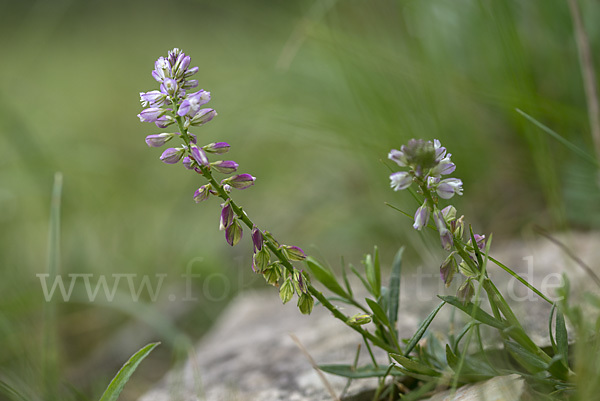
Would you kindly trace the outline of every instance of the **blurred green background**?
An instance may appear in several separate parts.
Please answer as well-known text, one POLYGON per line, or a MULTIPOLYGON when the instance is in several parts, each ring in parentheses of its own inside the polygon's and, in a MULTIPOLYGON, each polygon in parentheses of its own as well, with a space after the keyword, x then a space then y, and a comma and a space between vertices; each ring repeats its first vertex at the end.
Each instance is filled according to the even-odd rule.
MULTIPOLYGON (((192 173, 159 162, 160 150, 146 147, 144 136, 162 131, 138 120, 139 92, 157 89, 151 73, 155 59, 174 47, 182 48, 199 68, 200 87, 210 91, 219 116, 196 132, 200 144, 225 140, 233 146, 228 156, 240 164, 240 171, 258 176, 255 187, 233 194, 253 219, 285 243, 297 245, 337 266, 341 255, 354 264, 376 244, 388 264, 400 244, 408 244, 411 257, 417 261, 424 243, 411 229, 410 220, 383 204, 387 201, 412 213, 416 207, 410 195, 389 190, 387 152, 412 138, 441 139, 458 166, 454 175, 464 180, 465 196, 453 202, 477 230, 507 239, 533 223, 549 228, 591 229, 600 225, 600 197, 595 170, 515 112, 516 107, 535 117, 578 146, 592 151, 584 93, 569 10, 564 0, 515 1, 511 0, 362 0, 102 1, 44 0, 0 3, 0 272, 0 380, 37 399, 95 399, 128 356, 147 342, 159 340, 164 344, 142 366, 122 399, 133 399, 185 355, 186 347, 202 335, 238 290, 266 286, 250 272, 251 247, 246 241, 231 250, 218 229, 219 206, 215 199, 196 206, 191 195, 202 182, 192 173), (134 303, 123 283, 113 303, 101 296, 88 303, 79 284, 70 302, 45 303, 38 274, 47 272, 50 199, 54 172, 62 172, 64 180, 61 210, 60 274, 132 274, 145 275, 168 274, 155 303, 145 295, 134 303), (181 302, 187 289, 180 275, 190 268, 201 276, 193 281, 194 302, 181 302)), ((590 37, 595 66, 600 63, 600 2, 581 0, 585 27, 590 37)))

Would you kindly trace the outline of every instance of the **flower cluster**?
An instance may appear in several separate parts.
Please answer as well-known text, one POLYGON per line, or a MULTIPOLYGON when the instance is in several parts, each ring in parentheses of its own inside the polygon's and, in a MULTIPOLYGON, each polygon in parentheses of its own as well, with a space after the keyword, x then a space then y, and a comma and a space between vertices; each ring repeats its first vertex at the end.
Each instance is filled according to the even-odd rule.
POLYGON ((240 166, 235 161, 227 160, 210 161, 209 155, 223 155, 231 149, 227 142, 215 142, 202 146, 197 146, 197 136, 187 131, 192 127, 201 126, 212 120, 217 114, 214 109, 204 107, 211 99, 210 92, 203 90, 187 92, 198 85, 198 81, 189 78, 198 71, 198 67, 189 67, 191 58, 175 47, 166 57, 161 57, 156 61, 152 75, 159 83, 159 90, 140 93, 141 105, 146 108, 138 115, 140 121, 153 123, 160 128, 165 128, 172 124, 177 124, 179 132, 166 132, 148 135, 145 140, 148 147, 161 147, 174 138, 182 140, 179 146, 165 149, 159 159, 166 164, 177 164, 181 162, 186 169, 194 171, 204 177, 208 182, 197 189, 193 195, 194 202, 199 203, 206 200, 212 195, 222 199, 219 227, 224 232, 227 243, 234 247, 242 238, 244 224, 248 227, 253 227, 252 238, 254 245, 254 254, 251 266, 255 272, 262 274, 267 282, 280 288, 280 297, 285 304, 297 293, 299 298, 298 305, 301 312, 307 314, 311 312, 314 304, 313 298, 310 294, 308 277, 304 272, 293 267, 291 262, 304 260, 306 257, 302 249, 294 246, 280 245, 271 235, 256 228, 239 206, 235 204, 229 195, 232 188, 242 190, 252 186, 256 178, 249 174, 234 174, 240 166), (213 177, 213 172, 230 175, 219 182, 213 177), (271 253, 278 258, 271 262, 271 253))
POLYGON ((400 150, 392 149, 387 158, 394 161, 401 167, 408 167, 408 171, 397 172, 390 175, 391 187, 396 191, 408 188, 415 181, 419 188, 419 192, 425 196, 424 204, 416 210, 413 227, 419 231, 427 225, 431 214, 433 214, 434 222, 440 234, 442 246, 449 251, 452 246, 452 237, 446 225, 442 211, 437 208, 438 198, 451 199, 455 194, 462 195, 462 180, 454 178, 441 179, 443 175, 451 174, 457 168, 451 160, 451 156, 437 139, 432 142, 423 140, 411 139, 407 145, 403 145, 400 150))
MULTIPOLYGON (((449 199, 456 195, 463 195, 462 181, 457 178, 441 178, 454 172, 456 168, 455 164, 451 161, 451 155, 441 144, 439 140, 429 141, 418 139, 411 139, 407 144, 402 146, 399 150, 394 149, 390 151, 388 158, 408 170, 394 173, 390 175, 391 187, 396 191, 409 188, 414 182, 417 186, 417 192, 423 196, 424 200, 421 206, 417 210, 414 216, 413 228, 419 230, 428 225, 431 216, 435 227, 439 234, 442 247, 451 253, 440 267, 440 275, 446 285, 450 284, 455 272, 459 271, 468 278, 459 290, 459 295, 463 300, 472 297, 472 285, 471 280, 477 275, 475 258, 471 255, 475 250, 470 239, 465 244, 462 240, 464 233, 464 216, 457 218, 456 209, 451 205, 445 207, 440 210, 438 206, 440 199, 449 199), (462 258, 459 264, 458 258, 462 258)), ((485 247, 485 236, 475 234, 474 238, 478 249, 482 251, 485 247)))

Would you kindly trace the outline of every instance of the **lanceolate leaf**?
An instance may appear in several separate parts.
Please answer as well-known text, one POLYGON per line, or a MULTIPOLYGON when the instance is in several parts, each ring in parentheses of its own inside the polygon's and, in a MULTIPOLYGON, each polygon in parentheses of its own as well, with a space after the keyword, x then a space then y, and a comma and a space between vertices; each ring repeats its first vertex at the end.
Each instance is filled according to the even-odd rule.
MULTIPOLYGON (((334 364, 330 365, 320 365, 319 368, 324 372, 344 377, 355 379, 375 377, 384 377, 389 370, 387 366, 381 366, 375 367, 372 365, 367 365, 359 367, 355 367, 351 365, 339 365, 334 364)), ((387 375, 396 376, 403 376, 403 373, 393 368, 387 375)))
POLYGON ((442 300, 452 305, 471 316, 482 323, 500 329, 506 328, 506 325, 504 323, 488 314, 478 307, 477 310, 473 311, 474 305, 473 303, 464 304, 457 298, 453 296, 437 296, 442 300))
POLYGON ((408 356, 423 336, 429 326, 437 314, 439 312, 446 302, 444 301, 437 306, 421 324, 414 335, 409 342, 404 353, 405 356, 408 356))
POLYGON ((328 289, 334 293, 344 298, 349 298, 348 294, 344 290, 338 283, 335 277, 331 271, 309 256, 306 260, 306 262, 310 270, 316 279, 324 285, 328 289))
POLYGON ((160 344, 158 341, 147 345, 138 351, 126 362, 113 379, 99 401, 116 401, 118 398, 125 385, 139 365, 150 353, 154 348, 160 344))
POLYGON ((400 299, 400 292, 401 272, 402 258, 404 247, 402 247, 396 254, 394 258, 390 279, 388 297, 389 295, 388 303, 389 307, 388 314, 388 318, 392 327, 396 328, 396 322, 397 322, 400 299))

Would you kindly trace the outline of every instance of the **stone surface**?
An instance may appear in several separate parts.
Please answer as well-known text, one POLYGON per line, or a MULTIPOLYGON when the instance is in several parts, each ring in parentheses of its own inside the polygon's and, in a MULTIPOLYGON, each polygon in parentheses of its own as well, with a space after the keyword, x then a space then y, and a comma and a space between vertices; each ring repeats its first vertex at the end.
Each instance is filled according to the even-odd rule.
MULTIPOLYGON (((309 362, 289 336, 293 332, 318 364, 333 363, 352 363, 358 344, 362 342, 360 336, 336 319, 332 318, 327 310, 317 305, 312 315, 303 317, 292 302, 282 306, 275 290, 269 287, 265 291, 242 293, 231 305, 209 334, 201 340, 193 354, 184 366, 174 370, 157 386, 138 400, 145 401, 205 400, 210 401, 296 401, 307 400, 316 401, 333 399, 309 362)), ((559 273, 566 271, 571 278, 574 292, 579 293, 592 284, 581 268, 574 266, 555 245, 543 239, 528 243, 521 241, 493 248, 493 256, 523 275, 536 286, 553 295, 551 286, 559 283, 559 273)), ((445 293, 452 294, 456 287, 445 289, 440 283, 437 266, 430 268, 403 272, 399 324, 400 335, 405 338, 412 336, 419 323, 439 302, 434 294, 445 293)), ((499 268, 490 265, 488 273, 522 318, 535 341, 547 342, 547 320, 550 306, 532 294, 499 268)), ((574 247, 578 256, 590 264, 600 256, 600 236, 586 234, 560 238, 574 247)), ((465 387, 460 393, 441 395, 433 400, 464 400, 480 398, 455 398, 463 392, 472 391, 466 395, 489 390, 487 383, 482 387, 465 387)), ((448 308, 443 308, 431 328, 443 334, 448 330, 448 308)), ((374 387, 374 380, 354 381, 347 394, 355 395, 374 387)), ((326 378, 339 396, 347 380, 327 374, 326 378)), ((488 386, 498 386, 509 380, 513 380, 512 389, 519 387, 520 379, 506 379, 496 378, 488 386)), ((368 363, 368 358, 362 349, 361 364, 368 363)), ((513 400, 507 392, 504 398, 489 398, 500 400, 513 400)), ((378 358, 385 364, 385 354, 377 353, 378 358)), ((350 309, 343 309, 348 316, 355 312, 350 309)))
POLYGON ((502 376, 496 377, 484 382, 464 386, 453 392, 449 390, 439 393, 427 400, 428 401, 519 401, 523 395, 525 390, 525 381, 520 376, 516 375, 502 376))

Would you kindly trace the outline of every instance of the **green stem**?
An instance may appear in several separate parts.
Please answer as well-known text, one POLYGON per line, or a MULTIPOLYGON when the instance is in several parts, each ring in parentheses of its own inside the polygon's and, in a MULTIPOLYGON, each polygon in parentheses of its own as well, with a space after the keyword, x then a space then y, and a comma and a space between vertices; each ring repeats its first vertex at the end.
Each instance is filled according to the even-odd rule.
MULTIPOLYGON (((353 329, 379 347, 390 353, 400 353, 402 350, 391 347, 380 339, 359 326, 351 325, 347 324, 349 317, 340 312, 324 295, 310 284, 307 287, 309 293, 315 298, 337 318, 349 327, 353 329)), ((251 230, 256 226, 243 210, 241 206, 237 205, 220 183, 216 181, 208 167, 199 165, 199 168, 202 174, 207 180, 220 198, 229 203, 232 209, 239 219, 251 230)), ((265 243, 268 248, 279 260, 289 273, 294 273, 294 268, 288 259, 278 247, 269 239, 265 237, 265 243)), ((191 157, 191 152, 189 148, 190 140, 187 130, 183 124, 182 118, 177 115, 176 120, 180 130, 181 136, 186 144, 187 148, 186 153, 191 157)), ((175 104, 175 116, 178 107, 175 104)))

